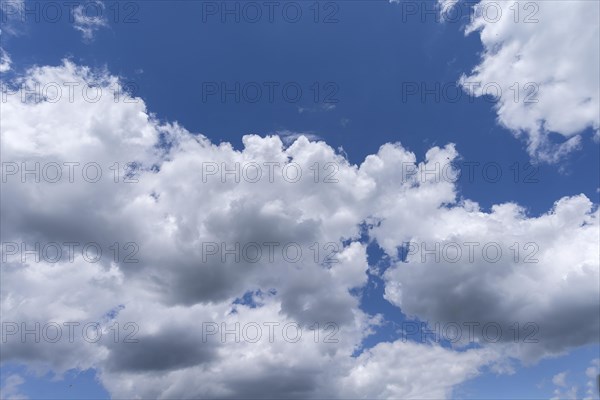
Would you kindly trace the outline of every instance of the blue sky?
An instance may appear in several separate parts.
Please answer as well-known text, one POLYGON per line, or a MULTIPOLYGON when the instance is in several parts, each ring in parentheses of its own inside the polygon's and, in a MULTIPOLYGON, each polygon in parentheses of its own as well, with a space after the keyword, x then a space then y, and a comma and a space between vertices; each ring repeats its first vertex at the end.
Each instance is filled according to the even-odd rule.
MULTIPOLYGON (((105 71, 127 83, 132 96, 142 98, 147 110, 161 122, 176 122, 193 134, 201 134, 216 144, 228 141, 238 151, 244 148, 242 137, 249 134, 286 136, 304 134, 327 143, 353 164, 360 164, 384 144, 398 142, 422 161, 430 148, 454 143, 460 156, 454 163, 465 173, 465 163, 476 162, 472 181, 464 174, 455 186, 457 200, 468 199, 479 203, 482 212, 490 213, 493 205, 514 202, 525 208, 527 217, 534 219, 550 211, 556 201, 566 196, 585 195, 597 210, 600 182, 597 115, 594 123, 582 122, 585 127, 574 133, 542 128, 549 143, 562 143, 578 134, 580 141, 578 148, 550 162, 527 148, 531 133, 504 124, 496 106, 500 99, 470 95, 457 83, 480 63, 486 44, 477 32, 466 34, 472 4, 459 3, 460 21, 440 21, 436 14, 441 5, 433 1, 417 2, 379 0, 292 2, 303 14, 294 24, 277 9, 271 22, 267 17, 264 2, 256 2, 264 13, 256 24, 247 20, 249 14, 221 14, 226 7, 246 7, 244 2, 163 1, 103 2, 106 25, 94 30, 89 38, 83 37, 65 15, 56 22, 3 20, 0 46, 10 57, 11 69, 2 73, 4 82, 26 74, 31 66, 57 66, 67 59, 75 64, 105 71), (251 90, 258 85, 263 91, 255 103, 242 95, 238 102, 233 93, 221 97, 221 87, 234 88, 236 83, 251 90), (482 172, 482 165, 499 165, 502 175, 496 183, 482 172), (287 100, 282 89, 286 84, 303 89, 299 101, 287 100), (424 16, 411 14, 407 5, 434 11, 424 16), (275 82, 274 99, 269 100, 265 82, 275 82), (437 87, 451 87, 441 94, 437 87), (421 89, 431 90, 423 98, 421 89), (409 87, 417 92, 403 93, 409 87)), ((600 355, 599 337, 582 342, 565 338, 565 345, 529 361, 510 356, 498 364, 513 366, 510 374, 485 365, 476 375, 453 386, 451 398, 566 398, 568 389, 576 385, 578 398, 586 396, 586 370, 600 355), (552 378, 566 371, 566 385, 552 378)), ((361 311, 370 316, 381 314, 384 322, 365 338, 355 356, 381 342, 392 342, 402 337, 397 328, 405 321, 434 319, 432 314, 407 312, 385 296, 384 272, 394 264, 377 243, 379 236, 358 240, 370 244, 367 250, 369 269, 366 285, 353 289, 361 311)), ((29 398, 109 398, 112 390, 104 387, 97 368, 64 367, 65 376, 43 369, 37 374, 34 367, 16 356, 2 360, 2 387, 7 388, 7 377, 18 375, 24 379, 17 392, 29 398)), ((591 24, 598 33, 598 4, 589 1, 591 24)), ((556 104, 548 98, 547 80, 539 82, 541 104, 556 104)), ((598 312, 598 297, 578 306, 598 312)), ((597 63, 598 48, 589 48, 588 64, 597 63)), ((542 8, 539 33, 552 15, 542 8)), ((598 101, 596 82, 589 82, 592 101, 598 101)), ((565 115, 578 106, 565 100, 565 115)), ((550 318, 554 315, 543 308, 539 318, 550 318)), ((403 363, 419 365, 419 359, 405 359, 403 363)), ((517 120, 521 109, 505 117, 517 120)), ((125 393, 116 382, 113 393, 125 393)), ((43 2, 24 0, 31 7, 43 2)), ((527 83, 517 76, 518 85, 527 83)), ((548 121, 558 117, 543 115, 548 121)), ((557 112, 549 106, 544 112, 557 112)), ((599 243, 587 243, 588 249, 599 243)))

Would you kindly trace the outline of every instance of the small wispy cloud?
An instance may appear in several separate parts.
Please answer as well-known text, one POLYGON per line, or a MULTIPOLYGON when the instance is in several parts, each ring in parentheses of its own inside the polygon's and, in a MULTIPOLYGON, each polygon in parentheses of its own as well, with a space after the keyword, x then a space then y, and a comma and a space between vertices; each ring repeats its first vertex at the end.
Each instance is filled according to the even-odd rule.
POLYGON ((3 385, 0 389, 0 398, 8 400, 26 400, 29 398, 19 392, 19 387, 26 382, 20 375, 16 374, 12 374, 6 378, 3 385))
POLYGON ((298 113, 301 114, 305 113, 324 112, 331 111, 335 109, 336 105, 332 103, 324 103, 314 107, 306 107, 298 106, 298 113))
POLYGON ((105 6, 103 2, 98 0, 86 4, 85 7, 81 4, 73 8, 74 28, 82 33, 84 41, 92 41, 96 32, 100 29, 108 26, 107 19, 103 17, 105 6), (90 3, 95 5, 99 11, 96 15, 88 16, 87 11, 90 3))
POLYGON ((553 378, 552 381, 554 385, 562 387, 566 387, 566 379, 567 371, 556 374, 553 378))
POLYGON ((4 49, 0 48, 0 73, 6 72, 10 70, 12 61, 9 55, 4 49))

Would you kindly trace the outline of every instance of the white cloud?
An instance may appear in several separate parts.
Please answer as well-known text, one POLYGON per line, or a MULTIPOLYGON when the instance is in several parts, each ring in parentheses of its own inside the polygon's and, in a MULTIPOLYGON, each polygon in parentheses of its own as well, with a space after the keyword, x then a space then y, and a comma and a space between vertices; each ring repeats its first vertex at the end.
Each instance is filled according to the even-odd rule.
POLYGON ((277 131, 272 134, 276 135, 281 138, 282 142, 286 145, 290 145, 291 144, 301 137, 305 137, 311 141, 318 141, 323 139, 312 132, 295 132, 287 130, 277 131))
POLYGON ((562 387, 566 387, 566 378, 567 372, 562 372, 557 374, 553 377, 552 381, 554 385, 562 387))
POLYGON ((585 400, 591 400, 599 398, 600 386, 600 359, 596 358, 591 361, 589 366, 586 370, 586 376, 588 380, 586 384, 586 395, 585 400))
POLYGON ((73 8, 74 28, 83 34, 81 35, 85 41, 92 41, 96 32, 100 29, 108 26, 108 22, 105 16, 105 6, 103 2, 99 0, 91 1, 84 4, 80 4, 73 8), (90 7, 90 5, 94 5, 94 7, 90 7))
POLYGON ((535 158, 549 162, 556 162, 563 156, 581 145, 580 133, 587 128, 599 130, 600 86, 600 37, 598 21, 600 3, 585 1, 555 1, 531 2, 482 0, 476 7, 475 17, 467 29, 466 33, 479 32, 484 49, 481 61, 469 76, 462 76, 461 82, 467 90, 478 96, 493 93, 499 88, 500 95, 496 106, 499 122, 519 136, 526 137, 529 153, 535 158), (552 144, 552 132, 562 138, 563 144, 552 144))
POLYGON ((13 1, 2 3, 2 7, 0 7, 0 17, 2 20, 2 29, 0 30, 0 34, 13 35, 19 35, 21 28, 23 17, 23 13, 25 4, 25 0, 15 0, 13 1))
POLYGON ((20 375, 16 374, 11 374, 4 379, 4 383, 0 389, 0 398, 7 400, 26 400, 29 398, 19 392, 19 386, 24 385, 25 381, 20 375))
MULTIPOLYGON (((482 212, 474 205, 467 207, 442 208, 420 217, 419 226, 404 232, 396 228, 402 221, 402 208, 388 208, 388 216, 380 226, 374 229, 374 235, 385 243, 412 242, 420 246, 408 255, 407 262, 398 261, 386 274, 386 297, 408 314, 417 316, 430 322, 443 324, 476 322, 480 324, 476 331, 479 340, 493 342, 500 346, 508 346, 512 355, 527 361, 532 361, 549 354, 559 354, 573 347, 595 342, 599 336, 600 317, 597 305, 600 255, 597 241, 599 228, 598 210, 584 195, 562 198, 556 202, 553 210, 539 217, 527 217, 523 209, 512 203, 493 206, 491 213, 482 212), (482 330, 487 323, 500 325, 503 333, 498 340, 494 334, 485 335, 482 330), (438 261, 424 249, 434 250, 437 242, 438 261), (515 338, 513 330, 515 323, 519 323, 519 336, 515 338), (496 257, 498 248, 502 256, 496 257)), ((392 256, 391 246, 386 251, 392 256)))
POLYGON ((10 56, 4 49, 0 48, 0 73, 8 72, 11 68, 11 64, 12 62, 10 56))
MULTIPOLYGON (((469 279, 484 284, 490 298, 504 294, 509 300, 489 307, 492 318, 501 310, 523 314, 541 312, 543 323, 559 321, 570 311, 579 331, 564 331, 539 348, 517 350, 542 355, 587 342, 595 320, 585 320, 597 294, 589 283, 598 269, 593 230, 597 225, 597 214, 583 195, 561 200, 553 212, 538 218, 524 218, 513 204, 496 206, 492 213, 480 212, 472 202, 457 202, 455 184, 435 174, 418 175, 459 155, 453 145, 429 149, 423 162, 399 144, 387 144, 355 166, 325 143, 299 137, 287 147, 278 136, 245 136, 240 151, 225 143, 218 145, 175 124, 160 123, 147 111, 143 100, 113 95, 119 81, 105 71, 95 71, 66 62, 62 66, 32 68, 18 83, 30 89, 54 83, 64 89, 58 101, 23 102, 19 94, 9 95, 3 105, 2 162, 22 167, 21 161, 39 162, 41 175, 50 162, 98 163, 104 173, 96 184, 83 180, 78 166, 72 183, 65 177, 57 183, 34 182, 30 173, 22 184, 20 173, 7 176, 3 186, 3 242, 25 243, 30 250, 36 242, 97 242, 108 256, 93 264, 77 252, 74 260, 55 263, 13 259, 3 265, 0 295, 3 321, 34 322, 102 321, 104 335, 99 342, 61 340, 56 343, 22 343, 16 335, 2 353, 2 362, 19 362, 60 373, 72 368, 96 368, 103 384, 115 398, 264 397, 395 397, 452 396, 452 387, 478 374, 481 367, 501 361, 496 347, 458 351, 429 343, 381 343, 358 357, 351 357, 381 319, 359 309, 359 297, 350 290, 365 287, 368 268, 366 245, 360 242, 361 223, 380 221, 368 232, 391 255, 404 240, 417 238, 446 240, 454 232, 461 238, 491 238, 509 246, 516 235, 539 238, 557 251, 540 246, 543 265, 524 270, 511 264, 495 273, 488 267, 456 266, 456 278, 442 274, 405 275, 390 271, 386 285, 389 298, 419 317, 463 318, 482 315, 443 310, 441 303, 448 303, 451 286, 440 290, 439 279, 446 279, 446 285, 469 286, 469 279), (232 324, 298 323, 306 339, 296 343, 262 340, 255 343, 201 339, 202 321, 232 324), (203 263, 202 242, 235 244, 274 242, 299 244, 308 256, 299 262, 289 262, 278 252, 272 262, 215 258, 203 263), (297 163, 304 175, 293 184, 278 172, 272 180, 223 182, 219 175, 202 176, 207 161, 232 167, 249 163, 297 163), (113 343, 108 312, 117 309, 120 326, 133 321, 139 326, 138 344, 113 343), (423 307, 395 299, 391 292, 396 281, 420 289, 414 297, 427 299, 423 307), (338 246, 337 263, 327 265, 312 259, 315 243, 338 246), (114 163, 136 162, 136 183, 114 182, 114 163), (111 244, 138 243, 137 264, 114 258, 111 244), (337 343, 323 343, 328 321, 338 325, 337 343), (522 278, 537 280, 539 296, 522 297, 532 283, 512 284, 522 278), (252 291, 258 307, 232 303, 252 291), (95 93, 84 82, 103 89, 97 101, 84 100, 95 93), (313 323, 319 323, 321 340, 314 341, 313 323), (442 376, 431 376, 433 363, 443 368, 442 376), (66 82, 78 82, 71 98, 66 82), (397 361, 411 359, 410 368, 397 361), (503 277, 496 286, 487 283, 503 277)), ((458 292, 465 304, 481 301, 477 293, 458 292)))
POLYGON ((382 342, 359 356, 350 373, 343 380, 341 398, 439 399, 452 397, 451 388, 471 377, 478 375, 478 368, 489 363, 497 357, 490 352, 483 350, 472 350, 464 352, 456 352, 437 346, 425 347, 429 350, 423 352, 425 346, 409 342, 397 341, 393 343, 382 342), (419 367, 415 368, 417 362, 419 367))
POLYGON ((553 384, 557 387, 554 390, 552 400, 578 399, 591 400, 598 399, 598 378, 600 363, 600 359, 592 359, 590 365, 585 372, 585 376, 587 379, 585 393, 585 398, 580 393, 578 385, 572 385, 568 383, 567 372, 562 372, 555 375, 552 380, 553 384))
POLYGON ((554 394, 555 397, 551 398, 551 400, 577 400, 577 396, 578 390, 577 386, 572 386, 572 387, 564 389, 560 389, 560 388, 555 389, 554 394))

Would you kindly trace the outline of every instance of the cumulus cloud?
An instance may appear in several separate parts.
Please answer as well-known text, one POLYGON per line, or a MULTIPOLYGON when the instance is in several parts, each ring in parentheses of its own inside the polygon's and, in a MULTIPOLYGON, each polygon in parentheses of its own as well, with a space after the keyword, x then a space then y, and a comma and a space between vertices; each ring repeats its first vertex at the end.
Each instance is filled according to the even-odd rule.
MULTIPOLYGON (((470 210, 460 207, 449 210, 441 209, 423 218, 418 228, 409 233, 414 236, 401 236, 395 228, 398 218, 390 209, 391 217, 375 230, 375 235, 389 241, 394 237, 414 244, 405 261, 399 261, 386 272, 386 298, 401 307, 404 312, 439 324, 477 322, 482 327, 489 323, 496 323, 504 334, 497 340, 495 331, 489 336, 494 343, 510 343, 518 358, 533 360, 548 354, 558 354, 572 347, 595 342, 599 336, 600 318, 598 311, 599 249, 595 244, 598 236, 598 209, 583 195, 559 199, 551 212, 536 218, 528 218, 522 208, 510 203, 493 206, 491 213, 481 212, 474 204, 470 210), (520 338, 513 334, 514 324, 519 324, 520 338)), ((480 328, 476 330, 481 341, 486 339, 480 328)))
POLYGON ((481 350, 462 352, 456 352, 437 346, 430 347, 427 352, 422 352, 423 346, 409 342, 397 341, 393 343, 380 343, 360 356, 350 372, 343 380, 342 398, 356 397, 363 398, 389 398, 418 399, 429 398, 433 399, 450 398, 452 394, 450 389, 465 380, 465 377, 475 377, 478 373, 478 368, 495 359, 495 355, 488 351, 481 350), (427 365, 427 369, 413 368, 417 359, 420 365, 427 365))
POLYGON ((59 373, 75 368, 95 368, 104 386, 115 398, 366 397, 452 397, 452 387, 478 374, 481 367, 503 361, 504 349, 486 345, 466 350, 400 340, 380 344, 355 356, 380 319, 360 309, 360 290, 369 281, 365 234, 380 245, 396 264, 386 273, 386 296, 406 313, 424 319, 496 318, 504 324, 502 310, 524 319, 541 312, 538 322, 550 332, 538 346, 511 346, 511 354, 527 360, 593 341, 597 292, 590 283, 599 269, 593 230, 597 228, 597 212, 583 195, 562 199, 551 212, 538 218, 526 218, 516 205, 498 205, 489 214, 479 210, 474 202, 458 201, 452 170, 431 172, 459 156, 453 144, 430 149, 422 160, 398 143, 385 145, 356 166, 325 143, 299 136, 287 146, 278 136, 245 135, 242 150, 225 143, 217 144, 174 123, 162 123, 152 116, 141 99, 128 97, 115 76, 65 61, 62 65, 33 68, 10 84, 3 98, 2 151, 3 206, 1 212, 4 243, 23 245, 26 251, 3 245, 1 300, 3 322, 23 324, 29 329, 52 322, 62 326, 64 335, 55 342, 22 340, 19 333, 11 334, 1 362, 18 362, 59 373), (540 237, 540 264, 529 269, 513 263, 491 267, 478 258, 477 265, 455 265, 453 273, 433 271, 433 265, 416 265, 411 273, 396 255, 405 240, 474 239, 498 240, 506 248, 519 238, 540 237), (81 326, 75 326, 75 340, 70 341, 64 323, 99 321, 90 331, 98 340, 81 340, 81 326), (45 254, 49 243, 58 243, 66 255, 69 242, 79 242, 71 258, 49 261, 54 253, 45 254), (47 87, 43 97, 21 95, 17 88, 47 87), (81 251, 85 243, 95 243, 102 253, 98 258, 81 251), (580 328, 576 332, 555 326, 566 317, 580 328), (444 377, 432 376, 432 364, 444 367, 444 377), (262 328, 258 341, 247 340, 257 327, 262 328), (526 295, 535 280, 540 296, 526 295), (304 257, 281 250, 288 243, 304 257), (296 341, 289 338, 300 329, 303 335, 296 341), (453 301, 465 309, 445 307, 453 301), (236 244, 252 252, 236 252, 236 244), (411 359, 410 368, 398 361, 411 359), (410 299, 424 299, 421 306, 410 299), (255 259, 257 247, 264 253, 255 259), (270 253, 265 243, 276 247, 270 253))
POLYGON ((598 16, 600 5, 596 2, 581 1, 563 2, 535 2, 501 1, 483 0, 475 6, 474 16, 465 33, 478 32, 484 48, 480 63, 470 73, 459 80, 466 90, 477 96, 488 94, 497 97, 496 108, 499 122, 520 137, 526 138, 529 153, 535 158, 547 162, 555 162, 568 153, 582 145, 580 133, 589 127, 597 132, 600 126, 598 110, 600 106, 600 50, 598 16), (557 141, 552 135, 562 139, 557 141))

